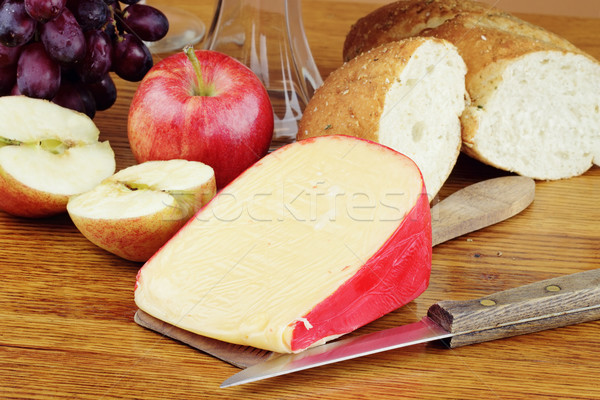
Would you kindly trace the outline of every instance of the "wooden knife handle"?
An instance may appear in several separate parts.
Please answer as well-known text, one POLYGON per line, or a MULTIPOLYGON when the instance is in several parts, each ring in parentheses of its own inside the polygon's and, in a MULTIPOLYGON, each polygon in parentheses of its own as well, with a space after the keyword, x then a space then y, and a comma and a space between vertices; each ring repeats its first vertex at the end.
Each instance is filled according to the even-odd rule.
POLYGON ((500 292, 476 300, 460 301, 441 301, 431 306, 428 311, 428 316, 450 332, 458 334, 448 340, 450 347, 455 347, 560 327, 600 319, 600 268, 542 281, 500 292))
POLYGON ((517 214, 530 205, 534 199, 535 193, 535 183, 533 179, 521 176, 505 176, 497 178, 490 179, 470 185, 452 194, 431 208, 432 228, 432 245, 434 246, 457 237, 480 229, 502 221, 517 214))

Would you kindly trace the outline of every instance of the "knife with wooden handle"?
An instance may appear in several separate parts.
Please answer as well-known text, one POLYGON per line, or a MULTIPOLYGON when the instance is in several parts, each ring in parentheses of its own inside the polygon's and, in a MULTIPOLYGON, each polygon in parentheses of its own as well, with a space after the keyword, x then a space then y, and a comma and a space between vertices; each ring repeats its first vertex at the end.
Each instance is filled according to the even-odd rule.
POLYGON ((341 340, 305 350, 300 353, 279 356, 245 369, 226 380, 220 387, 229 387, 319 366, 420 343, 445 339, 450 348, 540 331, 600 319, 600 268, 533 283, 493 294, 476 300, 460 301, 441 301, 431 306, 426 316, 418 322, 385 330, 341 340))

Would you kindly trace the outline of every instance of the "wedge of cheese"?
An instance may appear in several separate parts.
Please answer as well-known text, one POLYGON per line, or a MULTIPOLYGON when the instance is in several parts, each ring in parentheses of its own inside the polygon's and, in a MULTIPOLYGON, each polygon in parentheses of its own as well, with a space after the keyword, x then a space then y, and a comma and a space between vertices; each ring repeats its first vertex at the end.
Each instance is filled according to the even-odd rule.
POLYGON ((413 161, 393 150, 372 142, 348 136, 323 136, 294 143, 269 154, 225 188, 139 270, 135 292, 135 301, 139 308, 157 318, 191 332, 229 342, 280 352, 297 352, 347 333, 405 304, 420 295, 428 286, 431 263, 431 218, 427 194, 421 173, 413 161))

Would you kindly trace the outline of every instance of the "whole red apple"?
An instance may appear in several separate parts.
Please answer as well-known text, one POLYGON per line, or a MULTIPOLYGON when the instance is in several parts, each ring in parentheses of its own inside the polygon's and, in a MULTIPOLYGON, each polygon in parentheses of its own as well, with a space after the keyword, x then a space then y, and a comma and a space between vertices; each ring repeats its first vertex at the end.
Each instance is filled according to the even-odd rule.
POLYGON ((188 48, 183 52, 167 57, 155 65, 142 80, 132 100, 128 120, 128 138, 133 155, 139 163, 151 160, 183 159, 202 162, 214 168, 217 188, 222 188, 268 152, 273 132, 273 111, 267 91, 253 72, 234 58, 219 52, 188 48))

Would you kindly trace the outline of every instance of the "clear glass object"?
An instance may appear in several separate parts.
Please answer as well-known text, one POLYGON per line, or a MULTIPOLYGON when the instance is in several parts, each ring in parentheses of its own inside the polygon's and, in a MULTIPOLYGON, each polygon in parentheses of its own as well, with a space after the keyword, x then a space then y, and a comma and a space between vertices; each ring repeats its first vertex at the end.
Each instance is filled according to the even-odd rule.
POLYGON ((194 45, 200 42, 204 37, 206 31, 206 27, 202 20, 187 11, 174 7, 163 5, 156 5, 150 0, 142 0, 139 4, 146 4, 155 7, 165 14, 169 22, 169 29, 166 36, 158 41, 145 43, 152 53, 157 54, 163 54, 182 50, 187 45, 194 45))
POLYGON ((299 121, 306 106, 315 91, 323 82, 312 56, 304 30, 302 18, 301 0, 217 0, 215 14, 204 43, 204 48, 219 51, 234 57, 250 68, 264 84, 270 96, 274 111, 275 129, 271 148, 272 150, 295 140, 299 121))

